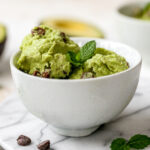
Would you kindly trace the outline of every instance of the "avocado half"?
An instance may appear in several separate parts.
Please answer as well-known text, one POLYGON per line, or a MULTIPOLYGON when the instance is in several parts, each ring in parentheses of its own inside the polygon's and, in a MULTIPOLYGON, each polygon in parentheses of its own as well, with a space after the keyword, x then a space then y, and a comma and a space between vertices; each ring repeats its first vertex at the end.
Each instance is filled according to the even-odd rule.
POLYGON ((6 41, 6 27, 4 25, 0 24, 0 57, 2 55, 6 41))
POLYGON ((40 24, 47 25, 59 30, 66 33, 68 36, 77 37, 75 36, 82 37, 91 37, 104 38, 103 32, 100 29, 93 25, 88 24, 84 22, 74 20, 66 19, 49 19, 51 18, 42 20, 40 24))

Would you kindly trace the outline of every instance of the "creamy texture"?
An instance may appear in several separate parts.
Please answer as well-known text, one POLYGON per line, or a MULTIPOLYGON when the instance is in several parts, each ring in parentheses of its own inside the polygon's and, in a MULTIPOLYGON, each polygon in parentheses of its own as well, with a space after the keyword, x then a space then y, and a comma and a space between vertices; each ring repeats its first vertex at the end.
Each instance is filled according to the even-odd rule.
POLYGON ((16 64, 19 69, 29 74, 33 75, 47 78, 68 79, 81 79, 97 77, 109 75, 126 70, 128 67, 126 60, 122 57, 111 51, 101 48, 96 48, 94 55, 89 59, 81 63, 81 65, 77 67, 72 64, 69 60, 66 54, 70 51, 75 53, 79 52, 80 49, 78 45, 71 40, 63 33, 43 25, 42 25, 38 27, 36 27, 32 30, 31 34, 27 35, 22 42, 21 47, 20 45, 21 53, 16 64))
POLYGON ((70 78, 73 79, 77 79, 85 77, 83 76, 86 72, 88 74, 87 78, 93 77, 97 77, 109 75, 126 70, 127 68, 128 70, 128 65, 125 59, 122 57, 113 52, 106 50, 102 48, 97 48, 95 52, 95 54, 92 58, 85 61, 83 66, 81 69, 81 67, 77 69, 71 74, 70 78))
POLYGON ((21 49, 21 54, 18 60, 17 64, 18 68, 27 73, 32 74, 37 70, 42 74, 47 68, 51 68, 51 77, 54 78, 64 78, 68 76, 69 75, 71 66, 69 61, 66 58, 66 53, 69 51, 77 52, 80 50, 79 49, 78 45, 71 40, 63 33, 48 27, 40 25, 42 26, 38 27, 35 27, 32 31, 32 33, 26 36, 22 42, 20 49, 21 49))
POLYGON ((68 77, 71 70, 71 65, 69 61, 67 60, 66 55, 64 55, 60 53, 56 54, 53 56, 53 58, 50 63, 51 73, 51 77, 54 78, 65 78, 67 75, 68 77))

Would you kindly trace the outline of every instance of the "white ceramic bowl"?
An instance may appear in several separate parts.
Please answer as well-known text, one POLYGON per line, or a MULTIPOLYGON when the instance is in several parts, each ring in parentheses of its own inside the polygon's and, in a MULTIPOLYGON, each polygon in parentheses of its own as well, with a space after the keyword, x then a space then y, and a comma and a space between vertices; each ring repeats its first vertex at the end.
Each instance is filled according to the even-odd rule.
MULTIPOLYGON (((132 48, 122 44, 112 42, 99 39, 95 39, 97 43, 97 47, 103 47, 110 50, 114 51, 119 54, 125 57, 128 62, 129 62, 130 68, 127 70, 116 74, 103 77, 88 79, 69 80, 59 79, 47 79, 33 76, 25 73, 19 70, 15 67, 14 62, 16 55, 12 56, 10 63, 11 67, 12 75, 21 99, 26 107, 31 113, 45 121, 50 125, 51 129, 60 134, 70 136, 84 136, 88 135, 97 129, 100 125, 108 122, 115 118, 121 111, 125 108, 132 98, 134 94, 138 84, 141 65, 141 57, 137 51, 132 48)), ((74 41, 80 45, 82 45, 88 41, 94 39, 82 38, 73 38, 74 41)))
POLYGON ((147 2, 145 1, 141 1, 137 2, 133 2, 126 4, 123 5, 118 8, 116 12, 116 22, 115 20, 116 25, 116 29, 118 36, 119 40, 122 42, 132 46, 139 50, 143 57, 143 59, 144 61, 149 63, 150 65, 150 58, 149 60, 150 52, 150 21, 148 21, 137 19, 133 17, 129 17, 132 15, 136 8, 141 8, 145 6, 147 2))

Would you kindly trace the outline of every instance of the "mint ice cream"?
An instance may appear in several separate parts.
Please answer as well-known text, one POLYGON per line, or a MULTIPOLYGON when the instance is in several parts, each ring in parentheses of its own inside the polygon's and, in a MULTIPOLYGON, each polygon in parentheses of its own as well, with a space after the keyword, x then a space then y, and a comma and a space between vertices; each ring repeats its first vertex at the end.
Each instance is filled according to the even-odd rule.
POLYGON ((46 26, 42 25, 41 26, 33 28, 32 32, 24 38, 20 47, 20 55, 17 61, 16 66, 22 71, 31 75, 48 78, 65 79, 81 79, 98 77, 112 74, 126 70, 128 67, 126 60, 121 56, 111 51, 107 50, 103 48, 96 48, 96 41, 91 41, 87 43, 81 48, 74 42, 64 33, 46 26))

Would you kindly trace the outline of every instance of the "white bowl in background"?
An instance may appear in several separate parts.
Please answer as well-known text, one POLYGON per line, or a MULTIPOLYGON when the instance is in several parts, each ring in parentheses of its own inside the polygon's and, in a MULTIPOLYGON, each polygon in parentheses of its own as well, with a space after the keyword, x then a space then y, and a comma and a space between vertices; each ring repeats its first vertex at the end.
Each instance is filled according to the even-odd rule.
MULTIPOLYGON (((130 65, 129 69, 122 72, 107 76, 95 78, 87 79, 68 80, 62 79, 47 79, 33 76, 25 73, 17 69, 14 63, 15 62, 15 58, 19 53, 14 54, 10 60, 10 64, 13 78, 15 83, 21 99, 26 107, 31 113, 45 121, 50 125, 51 129, 60 134, 68 136, 76 136, 74 137, 84 136, 88 135, 95 131, 99 126, 110 121, 120 114, 123 110, 128 104, 134 95, 139 79, 140 70, 142 61, 140 55, 137 51, 130 47, 126 45, 108 41, 99 39, 94 39, 97 43, 97 47, 102 47, 114 51, 120 55, 124 56, 130 65)), ((73 40, 81 46, 85 43, 93 39, 85 38, 73 38, 73 40)))
POLYGON ((116 30, 119 40, 124 43, 136 48, 142 54, 143 58, 144 61, 150 64, 150 58, 149 60, 150 54, 150 21, 143 20, 132 17, 133 13, 135 12, 137 8, 142 8, 146 5, 148 1, 139 1, 137 2, 131 2, 127 4, 125 4, 119 7, 116 11, 116 20, 115 22, 116 26, 116 30))

